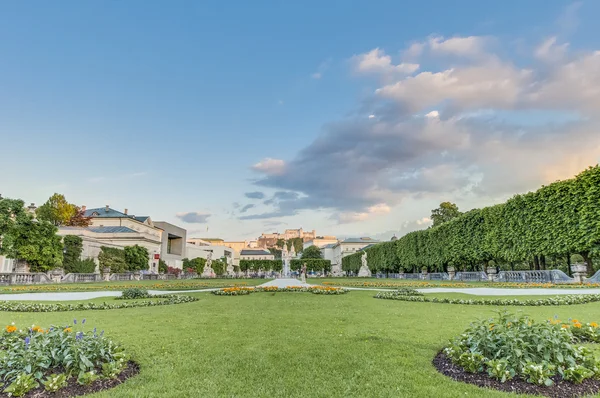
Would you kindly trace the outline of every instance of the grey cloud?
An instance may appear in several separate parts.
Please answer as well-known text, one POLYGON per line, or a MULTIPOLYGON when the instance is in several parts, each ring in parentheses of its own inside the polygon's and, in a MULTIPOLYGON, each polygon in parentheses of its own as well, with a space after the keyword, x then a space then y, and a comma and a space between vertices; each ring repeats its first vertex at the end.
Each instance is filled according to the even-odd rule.
POLYGON ((186 223, 200 223, 198 224, 206 223, 208 219, 211 215, 210 214, 195 212, 186 212, 184 213, 177 213, 176 216, 178 218, 182 221, 186 223))
POLYGON ((253 204, 248 204, 244 206, 240 209, 239 213, 240 211, 240 213, 244 213, 246 212, 250 209, 255 207, 255 205, 253 204))
POLYGON ((245 196, 250 199, 264 199, 265 195, 264 193, 259 191, 254 191, 256 192, 249 192, 245 193, 245 196))
POLYGON ((257 220, 266 219, 277 218, 295 215, 297 213, 294 211, 289 212, 283 211, 272 211, 274 212, 269 212, 258 214, 239 217, 239 220, 257 220))

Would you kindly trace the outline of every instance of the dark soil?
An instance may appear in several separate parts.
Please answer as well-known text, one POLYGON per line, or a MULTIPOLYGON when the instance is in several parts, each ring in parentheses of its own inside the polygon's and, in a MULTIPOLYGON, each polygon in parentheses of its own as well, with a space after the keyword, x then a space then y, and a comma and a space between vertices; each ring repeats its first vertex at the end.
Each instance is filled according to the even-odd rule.
POLYGON ((493 389, 506 392, 538 395, 555 398, 564 398, 579 397, 592 394, 597 394, 600 390, 600 380, 594 379, 586 379, 580 384, 575 384, 564 380, 557 376, 553 377, 554 384, 550 387, 537 385, 529 383, 522 379, 516 377, 503 383, 498 380, 492 378, 486 373, 469 373, 464 371, 461 366, 455 365, 442 351, 433 359, 433 364, 439 372, 455 380, 475 385, 480 387, 493 389))
MULTIPOLYGON (((140 371, 139 365, 130 361, 125 369, 120 373, 116 379, 105 379, 97 380, 93 383, 87 386, 84 386, 77 383, 76 377, 72 377, 68 382, 68 386, 53 393, 46 392, 41 384, 40 387, 30 391, 23 397, 30 398, 47 398, 45 397, 62 398, 75 397, 113 388, 124 382, 131 377, 137 375, 140 371)), ((7 394, 0 393, 0 397, 8 397, 7 394)))

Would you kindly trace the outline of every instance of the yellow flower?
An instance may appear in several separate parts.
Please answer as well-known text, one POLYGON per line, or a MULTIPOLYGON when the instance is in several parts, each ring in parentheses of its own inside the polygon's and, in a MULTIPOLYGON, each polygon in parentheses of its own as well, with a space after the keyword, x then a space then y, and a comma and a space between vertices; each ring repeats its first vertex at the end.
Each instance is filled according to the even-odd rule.
POLYGON ((598 326, 599 325, 595 322, 591 322, 589 325, 594 328, 597 328, 598 326))
POLYGON ((579 323, 580 322, 576 319, 573 319, 572 321, 575 325, 575 323, 579 323))
POLYGON ((576 323, 574 323, 574 327, 579 328, 583 327, 582 326, 582 324, 578 322, 576 323))
POLYGON ((67 328, 66 329, 65 327, 64 332, 69 333, 73 330, 69 327, 67 328))
POLYGON ((7 326, 6 327, 6 332, 11 333, 15 332, 16 330, 17 332, 17 327, 13 325, 9 325, 7 326))
POLYGON ((563 329, 567 329, 570 328, 570 325, 564 324, 562 326, 563 329))

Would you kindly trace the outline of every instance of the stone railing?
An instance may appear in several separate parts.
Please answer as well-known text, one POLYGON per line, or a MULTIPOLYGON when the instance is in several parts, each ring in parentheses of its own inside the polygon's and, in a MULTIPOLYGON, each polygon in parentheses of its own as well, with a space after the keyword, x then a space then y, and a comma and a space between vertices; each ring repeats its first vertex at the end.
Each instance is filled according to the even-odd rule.
POLYGON ((155 280, 164 279, 166 278, 161 278, 159 277, 163 275, 153 274, 143 274, 142 276, 142 280, 155 280))
POLYGON ((496 281, 500 282, 536 283, 573 283, 574 279, 570 277, 560 270, 527 270, 523 271, 499 271, 496 281))
POLYGON ((103 280, 101 274, 91 273, 70 273, 61 278, 61 282, 72 283, 82 283, 99 282, 103 280))
POLYGON ((44 273, 0 273, 0 284, 5 285, 14 285, 37 284, 43 284, 52 283, 52 279, 48 275, 44 273))
POLYGON ((462 281, 486 281, 488 280, 488 276, 485 272, 481 271, 477 271, 479 272, 456 272, 455 280, 462 281))
POLYGON ((108 279, 111 281, 127 281, 140 280, 141 278, 141 274, 125 273, 115 273, 110 275, 108 279))

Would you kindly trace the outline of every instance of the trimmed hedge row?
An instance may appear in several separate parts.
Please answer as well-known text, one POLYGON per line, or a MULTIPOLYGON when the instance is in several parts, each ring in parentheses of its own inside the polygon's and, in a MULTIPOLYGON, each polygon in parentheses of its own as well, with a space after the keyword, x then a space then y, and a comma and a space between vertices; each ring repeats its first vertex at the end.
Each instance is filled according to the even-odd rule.
POLYGON ((283 264, 281 259, 277 260, 240 260, 240 270, 244 272, 249 270, 250 271, 257 271, 261 270, 266 271, 273 271, 277 272, 283 270, 283 264))
POLYGON ((290 261, 290 266, 292 270, 300 270, 303 264, 306 264, 307 268, 307 271, 322 272, 320 271, 324 270, 328 273, 331 269, 331 261, 323 259, 294 259, 290 261))
MULTIPOLYGON (((463 269, 479 269, 491 261, 507 264, 535 260, 543 261, 544 256, 564 257, 566 262, 570 254, 581 254, 592 272, 591 256, 600 254, 600 166, 594 166, 584 171, 572 179, 555 182, 534 192, 516 195, 503 204, 472 210, 438 226, 410 233, 395 241, 378 244, 367 249, 369 266, 372 272, 396 272, 401 269, 408 270, 418 270, 423 267, 441 271, 450 265, 463 269)), ((342 270, 356 272, 360 268, 362 251, 342 259, 342 270)))

